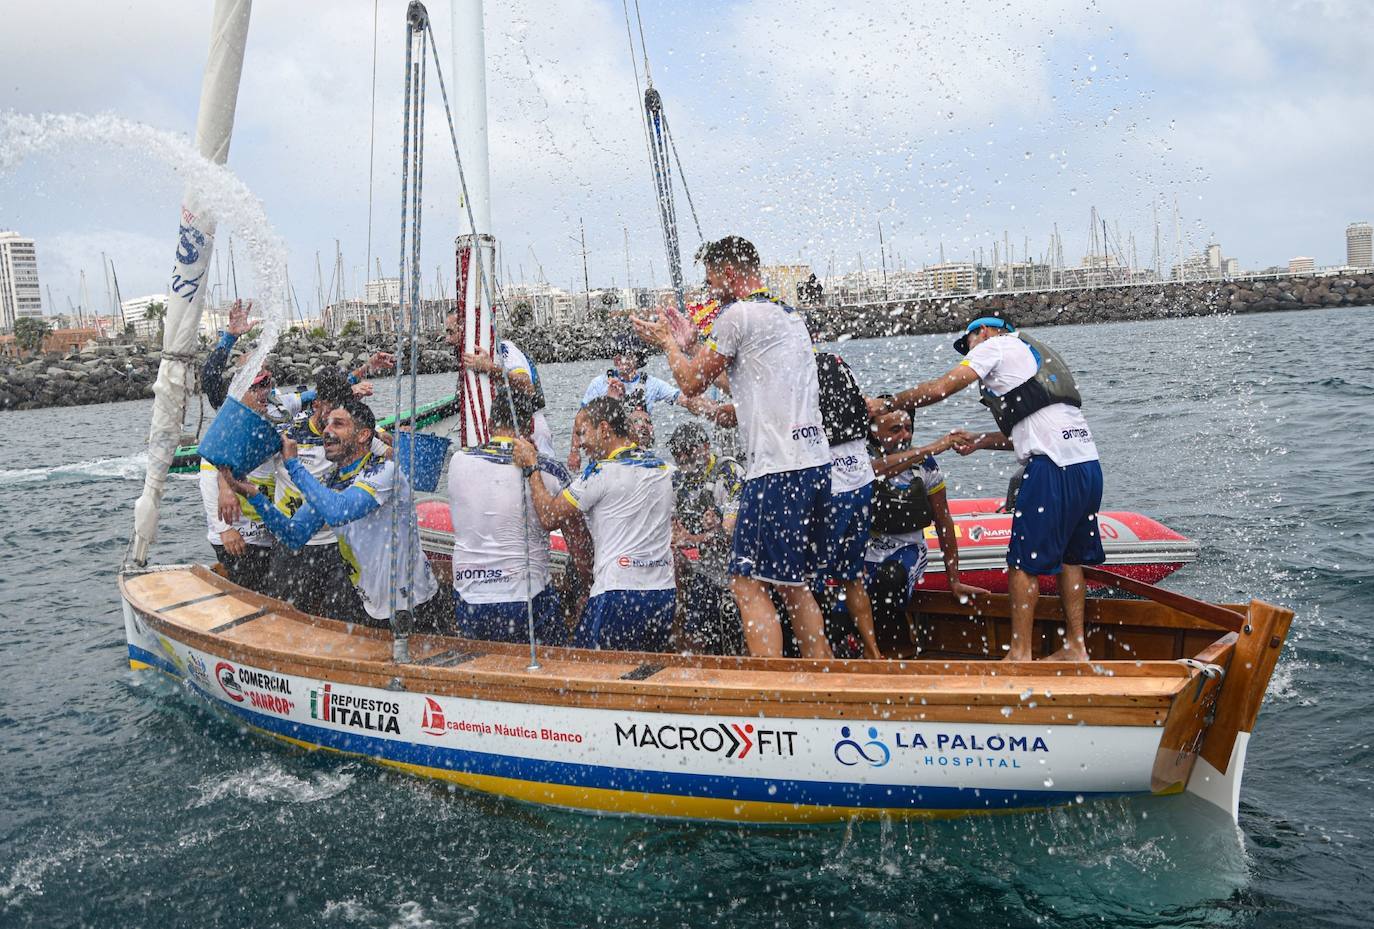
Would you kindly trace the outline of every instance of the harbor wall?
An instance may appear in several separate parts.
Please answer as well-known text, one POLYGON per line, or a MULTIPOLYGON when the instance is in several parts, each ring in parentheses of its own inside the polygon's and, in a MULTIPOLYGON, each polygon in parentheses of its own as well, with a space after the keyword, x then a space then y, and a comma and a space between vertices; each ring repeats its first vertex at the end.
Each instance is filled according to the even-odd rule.
MULTIPOLYGON (((1374 305, 1374 273, 1335 277, 1295 276, 1261 280, 1195 282, 942 297, 871 304, 833 306, 809 311, 825 313, 825 329, 831 337, 873 338, 955 331, 975 314, 1001 309, 1022 327, 1374 305)), ((140 345, 103 345, 92 352, 42 356, 23 361, 0 364, 0 411, 89 404, 151 398, 161 353, 140 345)), ((281 384, 307 383, 325 365, 352 369, 377 350, 394 351, 394 340, 380 336, 313 338, 298 332, 285 334, 269 358, 269 365, 281 384)), ((514 329, 505 333, 539 363, 607 358, 614 332, 624 328, 624 322, 610 323, 582 322, 540 329, 514 329)), ((456 370, 456 359, 439 334, 423 341, 419 367, 422 374, 456 370)))

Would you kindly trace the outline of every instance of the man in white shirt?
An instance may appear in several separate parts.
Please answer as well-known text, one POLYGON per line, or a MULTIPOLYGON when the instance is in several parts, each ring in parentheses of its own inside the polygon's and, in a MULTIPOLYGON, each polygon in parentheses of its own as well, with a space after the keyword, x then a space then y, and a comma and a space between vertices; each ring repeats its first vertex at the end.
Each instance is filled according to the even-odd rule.
POLYGON ((631 441, 624 401, 604 396, 588 403, 577 436, 594 460, 560 495, 553 495, 537 468, 537 449, 526 440, 515 441, 514 459, 524 472, 543 527, 548 530, 580 514, 585 518, 595 552, 592 589, 571 644, 581 648, 664 651, 669 648, 676 593, 671 544, 675 500, 669 465, 631 441))
POLYGON ((972 319, 954 347, 966 359, 945 375, 874 403, 875 411, 897 408, 911 410, 934 403, 978 381, 983 402, 993 414, 1000 430, 977 436, 962 433, 955 449, 966 455, 977 449, 1012 449, 1026 468, 1015 509, 1008 559, 1012 617, 1012 643, 1006 657, 1010 660, 1031 661, 1034 616, 1041 575, 1057 575, 1067 626, 1066 644, 1050 659, 1087 661, 1084 621, 1086 589, 1082 566, 1101 564, 1105 559, 1096 519, 1104 485, 1097 450, 1080 408, 1081 402, 1071 372, 1056 353, 1032 339, 1019 335, 1011 321, 998 312, 972 319))
POLYGON ((706 244, 697 255, 704 262, 708 287, 722 305, 707 342, 699 346, 690 320, 670 311, 660 320, 632 319, 639 336, 663 348, 677 384, 688 397, 702 394, 721 374, 727 372, 747 462, 738 520, 732 544, 731 586, 739 606, 749 653, 758 656, 781 656, 783 647, 781 626, 770 593, 782 596, 804 657, 832 658, 819 607, 806 581, 824 569, 823 541, 830 500, 830 451, 820 413, 818 375, 805 322, 797 311, 770 298, 762 284, 757 251, 751 243, 735 235, 706 244))
MULTIPOLYGON (((327 523, 337 534, 337 549, 349 570, 343 582, 355 595, 359 609, 324 614, 377 627, 388 625, 393 608, 398 614, 398 628, 409 632, 412 619, 421 631, 442 632, 450 625, 449 597, 441 593, 420 543, 413 495, 403 470, 393 461, 373 452, 376 428, 374 412, 360 400, 349 398, 330 412, 325 428, 324 452, 332 467, 323 479, 318 478, 297 458, 298 446, 288 435, 283 436, 281 457, 304 502, 289 517, 271 505, 259 487, 228 477, 236 492, 244 494, 270 531, 292 550, 300 550, 327 523)), ((329 604, 347 603, 345 597, 325 597, 329 604)))
MULTIPOLYGON (((486 444, 458 452, 450 462, 448 476, 449 503, 454 537, 452 565, 456 625, 459 634, 470 638, 514 642, 527 641, 530 607, 533 612, 536 640, 540 645, 562 646, 568 642, 568 630, 557 593, 550 583, 550 534, 541 524, 519 468, 513 462, 515 438, 530 429, 530 400, 502 384, 493 393, 489 423, 490 439, 486 444), (514 399, 515 417, 510 411, 514 399)), ((548 492, 558 495, 571 481, 564 465, 540 453, 535 467, 548 492)), ((570 524, 561 524, 566 539, 583 532, 581 515, 572 516, 577 531, 569 531, 570 524)))
MULTIPOLYGON (((656 405, 666 403, 680 404, 696 413, 701 411, 688 403, 678 388, 641 370, 646 361, 645 345, 638 339, 629 335, 616 336, 612 352, 612 367, 589 382, 582 399, 582 406, 599 397, 608 396, 639 405, 651 419, 656 405)), ((583 417, 580 411, 574 419, 570 453, 568 459, 569 468, 575 471, 581 469, 581 451, 576 437, 583 417)))

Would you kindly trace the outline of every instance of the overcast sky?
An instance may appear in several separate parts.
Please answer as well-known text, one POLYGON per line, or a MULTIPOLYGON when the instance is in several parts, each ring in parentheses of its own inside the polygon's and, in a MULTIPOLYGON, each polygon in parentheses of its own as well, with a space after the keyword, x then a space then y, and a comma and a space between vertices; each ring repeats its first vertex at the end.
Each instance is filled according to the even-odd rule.
MULTIPOLYGON (((890 265, 975 256, 1008 233, 1016 255, 1045 253, 1057 222, 1070 265, 1085 253, 1092 205, 1150 262, 1154 246, 1152 206, 1158 206, 1165 267, 1175 258, 1173 205, 1181 212, 1185 252, 1214 239, 1247 269, 1313 255, 1319 265, 1343 263, 1345 225, 1374 217, 1369 163, 1374 140, 1374 4, 1366 0, 1218 0, 855 2, 839 0, 641 1, 654 81, 662 93, 706 236, 735 232, 754 238, 767 262, 807 260, 822 274, 879 264, 878 223, 887 237, 890 265)), ((625 283, 627 229, 630 278, 640 285, 667 280, 620 0, 503 0, 486 8, 494 225, 511 278, 581 284, 577 220, 585 219, 593 286, 625 283)), ((254 190, 288 247, 292 280, 307 313, 314 309, 316 251, 328 282, 338 239, 351 289, 359 289, 368 253, 369 134, 374 2, 256 0, 229 166, 254 190)), ((212 3, 69 1, 63 5, 7 4, 0 39, 0 111, 110 114, 189 136, 193 131, 212 3)), ((41 277, 63 310, 85 268, 94 304, 103 302, 100 251, 115 259, 124 297, 165 290, 182 187, 175 170, 153 157, 96 141, 35 155, 0 177, 0 225, 37 238, 41 277)), ((400 109, 405 2, 381 0, 379 14, 372 250, 392 276, 399 257, 400 109)), ((427 280, 452 267, 456 178, 436 89, 431 81, 424 216, 427 280)), ((447 69, 450 26, 447 2, 429 5, 447 69)), ((679 202, 688 256, 698 241, 685 204, 679 202)), ((240 290, 251 291, 251 272, 239 264, 240 290)))

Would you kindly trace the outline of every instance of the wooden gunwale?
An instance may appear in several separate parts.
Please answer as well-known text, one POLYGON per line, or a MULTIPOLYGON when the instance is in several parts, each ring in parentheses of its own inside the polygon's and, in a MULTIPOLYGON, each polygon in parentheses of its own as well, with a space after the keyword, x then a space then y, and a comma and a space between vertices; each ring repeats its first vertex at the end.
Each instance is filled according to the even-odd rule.
MULTIPOLYGON (((1033 723, 1042 722, 1163 726, 1175 698, 1197 674, 1178 661, 1035 662, 1022 674, 997 662, 972 660, 834 661, 728 658, 618 652, 590 653, 569 649, 540 649, 541 672, 528 672, 524 646, 420 635, 411 639, 415 663, 399 666, 390 662, 390 634, 302 614, 277 601, 237 587, 203 567, 120 577, 120 587, 126 598, 150 625, 194 647, 272 671, 382 688, 397 680, 406 690, 487 700, 631 710, 806 718, 872 718, 1033 723), (268 609, 264 616, 215 636, 182 616, 204 617, 206 603, 215 604, 213 622, 268 609), (322 636, 333 642, 318 642, 314 653, 283 648, 282 640, 322 636), (453 652, 480 654, 453 667, 417 663, 453 652), (354 656, 322 653, 342 641, 354 656), (171 610, 149 602, 159 588, 171 610), (647 666, 650 673, 638 680, 623 677, 647 666)), ((1119 623, 1177 622, 1154 605, 1111 600, 1112 607, 1122 607, 1119 623)), ((1205 651, 1219 654, 1227 648, 1220 639, 1205 651)))

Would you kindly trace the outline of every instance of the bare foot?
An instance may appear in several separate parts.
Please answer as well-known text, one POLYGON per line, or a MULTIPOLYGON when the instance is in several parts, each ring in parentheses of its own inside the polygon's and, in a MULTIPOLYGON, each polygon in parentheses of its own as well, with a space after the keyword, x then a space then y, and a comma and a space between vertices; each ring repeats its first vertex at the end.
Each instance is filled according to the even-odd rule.
POLYGON ((1080 643, 1076 645, 1066 645, 1059 650, 1046 657, 1045 661, 1085 662, 1090 660, 1085 647, 1080 643))
POLYGON ((1014 662, 1028 662, 1032 660, 1032 656, 1028 648, 1024 650, 1013 648, 1004 656, 1003 661, 1014 662))

